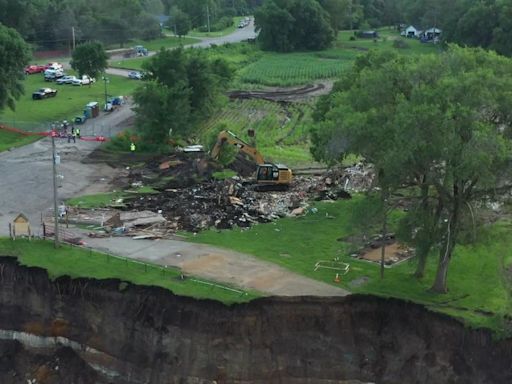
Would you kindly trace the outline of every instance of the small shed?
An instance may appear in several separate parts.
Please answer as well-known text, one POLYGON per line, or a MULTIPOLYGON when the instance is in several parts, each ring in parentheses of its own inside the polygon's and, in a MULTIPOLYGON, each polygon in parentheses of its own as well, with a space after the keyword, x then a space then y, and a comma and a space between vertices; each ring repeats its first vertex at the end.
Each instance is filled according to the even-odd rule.
POLYGON ((363 31, 358 31, 356 34, 357 37, 362 38, 378 38, 378 32, 373 30, 367 30, 363 31))
POLYGON ((430 41, 440 37, 442 33, 442 30, 438 28, 434 27, 433 27, 424 31, 423 34, 426 39, 430 41))
POLYGON ((31 231, 29 219, 21 212, 13 221, 13 222, 9 224, 10 236, 13 240, 18 236, 26 236, 30 238, 32 236, 31 231))
POLYGON ((412 25, 411 25, 407 27, 404 32, 405 32, 404 35, 409 38, 415 38, 419 37, 422 33, 422 30, 412 25))

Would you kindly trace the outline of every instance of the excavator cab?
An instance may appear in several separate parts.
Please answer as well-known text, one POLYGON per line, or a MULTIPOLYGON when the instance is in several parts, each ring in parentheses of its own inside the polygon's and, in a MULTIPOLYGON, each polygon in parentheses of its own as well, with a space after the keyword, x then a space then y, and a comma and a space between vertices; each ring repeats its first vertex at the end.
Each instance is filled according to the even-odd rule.
POLYGON ((284 165, 280 164, 259 164, 256 173, 256 177, 257 185, 254 189, 258 191, 273 190, 284 190, 288 189, 291 182, 292 177, 292 173, 290 169, 284 165))
POLYGON ((230 131, 221 131, 218 136, 217 141, 211 152, 212 159, 218 159, 221 150, 224 145, 230 145, 236 147, 239 152, 251 158, 253 163, 257 165, 256 174, 256 181, 255 191, 283 190, 288 189, 292 179, 292 172, 287 166, 280 164, 265 163, 262 155, 256 148, 245 142, 230 131))

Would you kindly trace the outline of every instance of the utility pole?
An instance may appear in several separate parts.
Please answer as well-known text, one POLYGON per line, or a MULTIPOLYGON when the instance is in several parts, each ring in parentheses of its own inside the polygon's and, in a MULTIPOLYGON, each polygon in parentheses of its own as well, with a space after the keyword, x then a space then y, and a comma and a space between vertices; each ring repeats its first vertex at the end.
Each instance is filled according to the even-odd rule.
POLYGON ((52 152, 53 184, 53 188, 54 210, 54 247, 57 248, 59 247, 59 236, 58 215, 57 192, 56 168, 57 163, 57 159, 55 147, 55 131, 52 131, 51 137, 52 143, 52 152))
POLYGON ((210 33, 210 16, 209 5, 209 1, 208 1, 206 6, 207 14, 207 25, 208 33, 210 33))
POLYGON ((70 28, 72 28, 72 48, 74 52, 76 44, 75 37, 75 30, 74 26, 70 28))
POLYGON ((104 87, 105 99, 105 103, 104 110, 107 110, 108 97, 107 90, 107 84, 109 81, 108 77, 104 76, 103 75, 104 87))

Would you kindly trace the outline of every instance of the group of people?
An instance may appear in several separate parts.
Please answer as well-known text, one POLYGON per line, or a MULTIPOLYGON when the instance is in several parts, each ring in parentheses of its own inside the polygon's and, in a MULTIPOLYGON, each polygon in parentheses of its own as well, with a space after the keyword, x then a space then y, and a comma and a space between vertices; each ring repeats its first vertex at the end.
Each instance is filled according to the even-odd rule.
POLYGON ((76 142, 76 138, 80 138, 80 128, 76 127, 76 129, 73 123, 70 129, 68 132, 69 124, 65 119, 62 124, 62 132, 64 137, 67 137, 69 143, 70 143, 72 139, 75 144, 76 142))

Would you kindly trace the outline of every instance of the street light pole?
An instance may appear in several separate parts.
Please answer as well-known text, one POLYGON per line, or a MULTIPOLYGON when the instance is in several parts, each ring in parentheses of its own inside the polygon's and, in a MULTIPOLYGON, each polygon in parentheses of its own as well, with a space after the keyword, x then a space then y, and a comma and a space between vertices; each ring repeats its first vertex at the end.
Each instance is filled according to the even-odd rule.
POLYGON ((51 135, 52 145, 52 163, 53 175, 53 188, 54 210, 54 244, 55 248, 59 248, 59 237, 58 216, 57 192, 56 168, 57 160, 55 146, 55 136, 54 138, 55 133, 53 130, 51 135))
POLYGON ((103 75, 104 84, 105 100, 105 105, 104 110, 108 109, 107 108, 107 97, 108 99, 107 90, 107 84, 109 80, 108 77, 104 76, 103 75))

